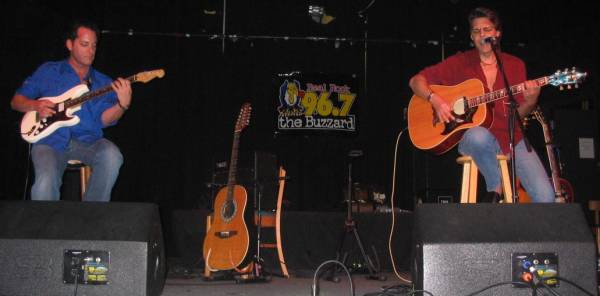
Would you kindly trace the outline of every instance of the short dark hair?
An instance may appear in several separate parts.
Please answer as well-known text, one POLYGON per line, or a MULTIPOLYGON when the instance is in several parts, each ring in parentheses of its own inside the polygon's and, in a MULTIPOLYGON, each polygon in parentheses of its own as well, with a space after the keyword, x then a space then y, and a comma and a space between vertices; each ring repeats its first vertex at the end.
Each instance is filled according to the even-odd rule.
POLYGON ((83 27, 87 28, 91 30, 96 34, 96 38, 99 38, 99 29, 97 25, 93 22, 88 20, 75 20, 71 25, 69 30, 66 35, 66 39, 73 40, 77 39, 78 29, 82 27, 83 27))
POLYGON ((474 19, 484 17, 489 19, 494 25, 496 30, 498 31, 502 31, 502 25, 499 17, 497 12, 491 9, 483 7, 477 7, 470 12, 468 16, 468 20, 470 28, 472 26, 472 22, 474 19))

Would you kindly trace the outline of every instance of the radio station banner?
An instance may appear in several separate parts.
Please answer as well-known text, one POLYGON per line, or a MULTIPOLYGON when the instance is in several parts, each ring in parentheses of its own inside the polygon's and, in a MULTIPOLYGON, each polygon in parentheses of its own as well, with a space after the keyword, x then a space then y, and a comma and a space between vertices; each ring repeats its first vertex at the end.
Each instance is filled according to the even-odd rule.
POLYGON ((356 85, 355 78, 347 75, 303 74, 296 72, 290 74, 281 74, 279 80, 277 118, 277 129, 281 131, 298 130, 314 130, 355 132, 357 127, 357 122, 353 107, 355 105, 358 91, 356 85))

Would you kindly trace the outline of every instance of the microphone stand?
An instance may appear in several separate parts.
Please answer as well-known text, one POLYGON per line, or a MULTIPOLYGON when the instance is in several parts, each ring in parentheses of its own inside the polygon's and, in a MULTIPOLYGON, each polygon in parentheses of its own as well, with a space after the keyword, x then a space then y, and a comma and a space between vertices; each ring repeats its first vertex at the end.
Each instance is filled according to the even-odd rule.
POLYGON ((518 123, 520 129, 521 129, 523 138, 528 152, 531 152, 531 146, 524 132, 523 124, 517 110, 518 104, 515 99, 512 91, 510 88, 503 66, 502 61, 498 52, 498 44, 496 40, 491 40, 490 44, 498 65, 498 68, 502 76, 503 82, 509 98, 509 118, 508 122, 509 134, 509 142, 511 165, 511 186, 513 194, 513 202, 518 204, 519 200, 518 193, 516 186, 516 164, 515 141, 515 122, 518 123))

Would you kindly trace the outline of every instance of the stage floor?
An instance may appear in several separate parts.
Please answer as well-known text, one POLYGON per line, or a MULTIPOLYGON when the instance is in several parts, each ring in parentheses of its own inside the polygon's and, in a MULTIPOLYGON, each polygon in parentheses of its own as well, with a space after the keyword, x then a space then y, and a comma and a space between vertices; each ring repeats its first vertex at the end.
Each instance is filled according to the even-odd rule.
MULTIPOLYGON (((313 275, 307 272, 293 276, 287 279, 273 276, 270 281, 257 283, 237 283, 233 280, 205 281, 200 274, 195 272, 186 276, 176 275, 171 275, 167 278, 162 295, 163 296, 194 296, 201 295, 205 296, 220 295, 242 295, 246 296, 283 295, 288 295, 292 296, 299 295, 306 296, 311 295, 311 288, 313 281, 313 275)), ((405 284, 392 273, 386 272, 380 274, 388 278, 384 281, 367 279, 365 274, 356 273, 352 275, 352 279, 355 295, 364 295, 368 293, 381 292, 384 288, 405 284)), ((345 274, 339 273, 340 282, 336 283, 325 280, 323 276, 319 281, 319 295, 324 296, 347 295, 351 295, 349 281, 345 274)), ((402 277, 409 277, 409 272, 399 272, 402 277)))

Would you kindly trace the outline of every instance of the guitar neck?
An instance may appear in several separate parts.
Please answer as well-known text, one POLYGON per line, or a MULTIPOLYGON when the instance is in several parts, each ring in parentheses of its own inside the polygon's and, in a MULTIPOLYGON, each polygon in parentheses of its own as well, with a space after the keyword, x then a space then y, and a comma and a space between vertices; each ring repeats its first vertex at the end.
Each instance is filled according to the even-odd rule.
MULTIPOLYGON (((78 106, 86 102, 87 101, 107 93, 111 91, 113 91, 112 86, 113 85, 108 85, 99 89, 86 93, 83 95, 77 98, 72 99, 65 102, 65 108, 69 108, 78 106)), ((126 78, 125 79, 133 83, 137 82, 136 75, 133 75, 126 78)))
MULTIPOLYGON (((523 92, 525 88, 524 83, 521 83, 516 85, 512 86, 507 90, 506 88, 499 90, 494 91, 483 95, 467 99, 468 105, 470 107, 475 107, 479 105, 486 104, 498 100, 506 98, 509 94, 509 92, 515 95, 523 92)), ((534 80, 539 87, 544 86, 548 84, 550 80, 548 76, 545 76, 534 80)))
POLYGON ((237 167, 238 155, 239 146, 240 132, 236 131, 234 134, 230 163, 227 186, 228 190, 227 199, 231 201, 233 198, 233 189, 236 184, 237 167))
POLYGON ((550 130, 548 126, 545 122, 541 122, 542 127, 545 141, 546 150, 548 157, 549 164, 551 172, 551 176, 554 189, 557 194, 561 194, 560 180, 559 182, 560 175, 558 165, 554 153, 554 145, 552 139, 550 130))

